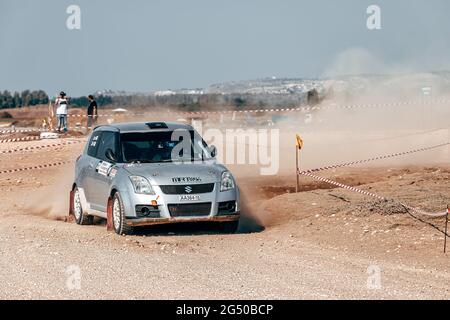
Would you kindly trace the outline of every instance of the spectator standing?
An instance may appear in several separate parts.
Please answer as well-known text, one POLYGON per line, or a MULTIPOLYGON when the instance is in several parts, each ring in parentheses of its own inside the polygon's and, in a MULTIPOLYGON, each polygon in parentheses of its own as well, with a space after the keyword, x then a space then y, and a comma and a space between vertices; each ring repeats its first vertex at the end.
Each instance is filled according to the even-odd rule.
POLYGON ((58 132, 61 132, 61 128, 63 128, 64 132, 67 132, 67 124, 68 104, 68 100, 66 97, 66 93, 62 91, 61 90, 59 97, 56 99, 55 104, 56 109, 57 125, 58 132))
POLYGON ((89 105, 87 109, 87 128, 89 129, 96 125, 98 114, 98 107, 97 103, 94 98, 93 95, 88 95, 89 105))

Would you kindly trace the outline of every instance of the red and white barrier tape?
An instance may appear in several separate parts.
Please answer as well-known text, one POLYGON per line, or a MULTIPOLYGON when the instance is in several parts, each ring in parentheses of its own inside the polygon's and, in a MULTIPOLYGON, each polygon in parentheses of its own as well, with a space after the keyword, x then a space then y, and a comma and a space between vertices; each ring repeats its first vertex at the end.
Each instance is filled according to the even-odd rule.
MULTIPOLYGON (((441 102, 450 102, 450 100, 442 99, 435 99, 437 100, 422 101, 424 100, 413 101, 395 102, 389 103, 367 104, 345 105, 335 105, 313 106, 308 106, 292 108, 281 108, 261 109, 239 110, 213 111, 204 111, 182 112, 172 112, 178 114, 204 115, 209 114, 222 114, 245 113, 256 113, 271 112, 269 113, 278 112, 284 112, 307 111, 321 110, 332 109, 344 109, 367 108, 374 108, 396 106, 407 106, 417 104, 429 104, 441 102)), ((160 111, 155 113, 161 113, 160 111)))
POLYGON ((19 148, 7 150, 0 150, 0 154, 9 154, 17 152, 29 151, 36 150, 51 148, 62 146, 72 145, 77 144, 83 143, 86 141, 68 141, 66 142, 56 143, 38 146, 30 146, 19 148))
POLYGON ((398 153, 379 156, 368 159, 354 161, 345 163, 327 166, 322 167, 303 171, 302 173, 305 172, 309 173, 314 172, 324 171, 332 169, 341 168, 364 163, 391 158, 414 153, 422 152, 442 147, 450 145, 450 142, 446 142, 448 143, 445 143, 433 146, 416 149, 398 153))
MULTIPOLYGON (((309 172, 300 172, 299 170, 298 174, 310 177, 319 181, 323 182, 348 190, 378 199, 384 201, 390 200, 388 198, 378 195, 374 193, 362 190, 358 188, 346 185, 332 180, 315 175, 309 172)), ((417 208, 412 207, 401 202, 391 199, 392 200, 398 203, 404 207, 408 210, 413 212, 417 214, 424 215, 432 217, 439 217, 446 216, 447 212, 440 213, 429 213, 417 208)))
POLYGON ((36 128, 31 128, 29 129, 18 129, 4 130, 0 131, 0 134, 10 134, 21 133, 38 132, 46 131, 47 130, 36 128))
MULTIPOLYGON (((160 111, 162 110, 154 111, 150 111, 143 113, 128 113, 128 112, 121 114, 100 114, 96 117, 105 117, 124 116, 128 117, 133 116, 144 116, 156 114, 161 115, 161 114, 178 115, 198 115, 231 114, 271 113, 286 112, 306 112, 318 110, 346 109, 369 108, 393 107, 400 106, 408 106, 418 104, 427 105, 425 104, 442 103, 449 103, 450 100, 444 99, 425 100, 383 103, 367 104, 343 105, 333 105, 311 106, 307 106, 291 108, 282 108, 260 109, 238 110, 208 111, 160 111)), ((0 134, 7 134, 31 132, 36 132, 49 131, 45 129, 34 128, 32 129, 8 130, 0 131, 0 134)), ((85 114, 73 114, 67 116, 74 118, 83 118, 92 117, 85 114)), ((89 129, 85 127, 76 127, 71 129, 73 130, 80 129, 89 129)))
MULTIPOLYGON (((404 106, 419 104, 448 103, 450 100, 444 99, 435 99, 426 101, 422 100, 397 102, 393 102, 369 104, 341 105, 308 106, 291 108, 282 108, 260 109, 238 110, 208 111, 160 111, 150 111, 143 113, 135 113, 101 114, 96 116, 98 117, 130 116, 142 116, 154 114, 164 114, 187 115, 199 115, 218 114, 262 113, 267 112, 271 113, 278 112, 287 112, 306 111, 340 109, 372 108, 404 106)), ((67 117, 82 118, 93 117, 83 114, 72 114, 67 117)))
POLYGON ((13 169, 5 170, 0 171, 0 174, 4 174, 20 172, 33 170, 50 168, 53 167, 64 165, 73 162, 73 160, 68 160, 70 161, 64 161, 56 162, 48 164, 39 165, 31 166, 32 167, 17 168, 13 169))
POLYGON ((38 136, 27 136, 29 137, 16 138, 6 139, 0 140, 0 143, 4 143, 15 142, 29 141, 40 140, 40 137, 38 136))
MULTIPOLYGON (((54 132, 58 133, 59 132, 55 129, 52 130, 39 128, 29 128, 31 129, 26 129, 10 130, 6 130, 0 131, 0 134, 12 134, 21 133, 40 132, 54 132)), ((72 127, 68 128, 71 130, 86 129, 90 129, 86 127, 78 126, 80 127, 72 127)))
POLYGON ((373 193, 362 190, 358 188, 352 187, 332 180, 315 175, 309 172, 300 172, 299 170, 298 174, 310 177, 323 182, 342 188, 355 192, 381 200, 388 200, 384 197, 380 196, 373 193))

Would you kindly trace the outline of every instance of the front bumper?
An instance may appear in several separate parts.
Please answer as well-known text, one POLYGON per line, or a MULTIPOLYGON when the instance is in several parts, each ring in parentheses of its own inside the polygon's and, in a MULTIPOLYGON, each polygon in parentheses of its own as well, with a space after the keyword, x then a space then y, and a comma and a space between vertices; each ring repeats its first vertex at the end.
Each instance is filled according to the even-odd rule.
POLYGON ((127 218, 125 221, 126 224, 130 226, 143 226, 156 225, 176 223, 181 223, 204 222, 227 222, 238 221, 240 217, 240 213, 238 212, 231 215, 212 216, 202 217, 198 217, 168 218, 127 218))
POLYGON ((154 220, 156 224, 161 224, 157 221, 166 221, 164 223, 171 223, 172 220, 177 220, 173 222, 183 222, 189 220, 194 220, 198 218, 202 221, 208 221, 209 218, 212 222, 217 217, 219 221, 225 216, 232 216, 239 215, 240 209, 240 199, 238 187, 232 190, 221 192, 219 183, 215 183, 213 192, 198 194, 201 197, 196 201, 181 201, 179 194, 164 194, 159 186, 152 186, 156 195, 150 195, 136 194, 132 189, 121 191, 122 198, 127 220, 133 221, 148 220, 152 223, 154 220), (169 209, 170 205, 180 205, 189 204, 194 206, 197 204, 207 204, 211 204, 208 215, 204 214, 195 215, 196 209, 193 209, 194 212, 188 216, 178 217, 172 215, 169 209), (152 202, 156 200, 158 208, 158 217, 147 217, 139 216, 136 211, 136 206, 149 206, 152 202), (221 213, 219 207, 220 203, 228 202, 229 201, 235 201, 236 205, 235 212, 225 213, 221 213))

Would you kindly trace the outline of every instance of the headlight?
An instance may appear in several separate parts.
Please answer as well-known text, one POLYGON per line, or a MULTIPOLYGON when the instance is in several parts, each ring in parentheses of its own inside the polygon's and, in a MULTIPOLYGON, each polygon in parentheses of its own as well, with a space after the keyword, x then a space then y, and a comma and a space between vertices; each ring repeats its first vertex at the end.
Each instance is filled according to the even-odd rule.
POLYGON ((139 176, 129 176, 130 179, 134 188, 135 193, 142 194, 154 195, 155 193, 149 182, 146 178, 139 176))
POLYGON ((220 191, 227 191, 235 188, 235 186, 233 178, 230 172, 226 171, 222 173, 221 184, 220 191))

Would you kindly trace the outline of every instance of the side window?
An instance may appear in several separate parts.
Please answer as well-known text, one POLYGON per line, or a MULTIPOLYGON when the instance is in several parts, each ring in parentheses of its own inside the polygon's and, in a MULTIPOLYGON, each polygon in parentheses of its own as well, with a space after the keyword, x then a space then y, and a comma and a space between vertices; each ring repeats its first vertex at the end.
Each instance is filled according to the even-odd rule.
POLYGON ((96 157, 97 151, 99 144, 100 139, 102 132, 100 131, 96 132, 95 131, 92 135, 88 145, 87 154, 92 157, 96 157))
POLYGON ((103 133, 99 142, 98 148, 97 151, 97 158, 106 161, 111 161, 106 158, 105 154, 108 149, 112 149, 115 155, 116 154, 117 156, 117 142, 118 144, 117 134, 114 132, 103 132, 103 133))

